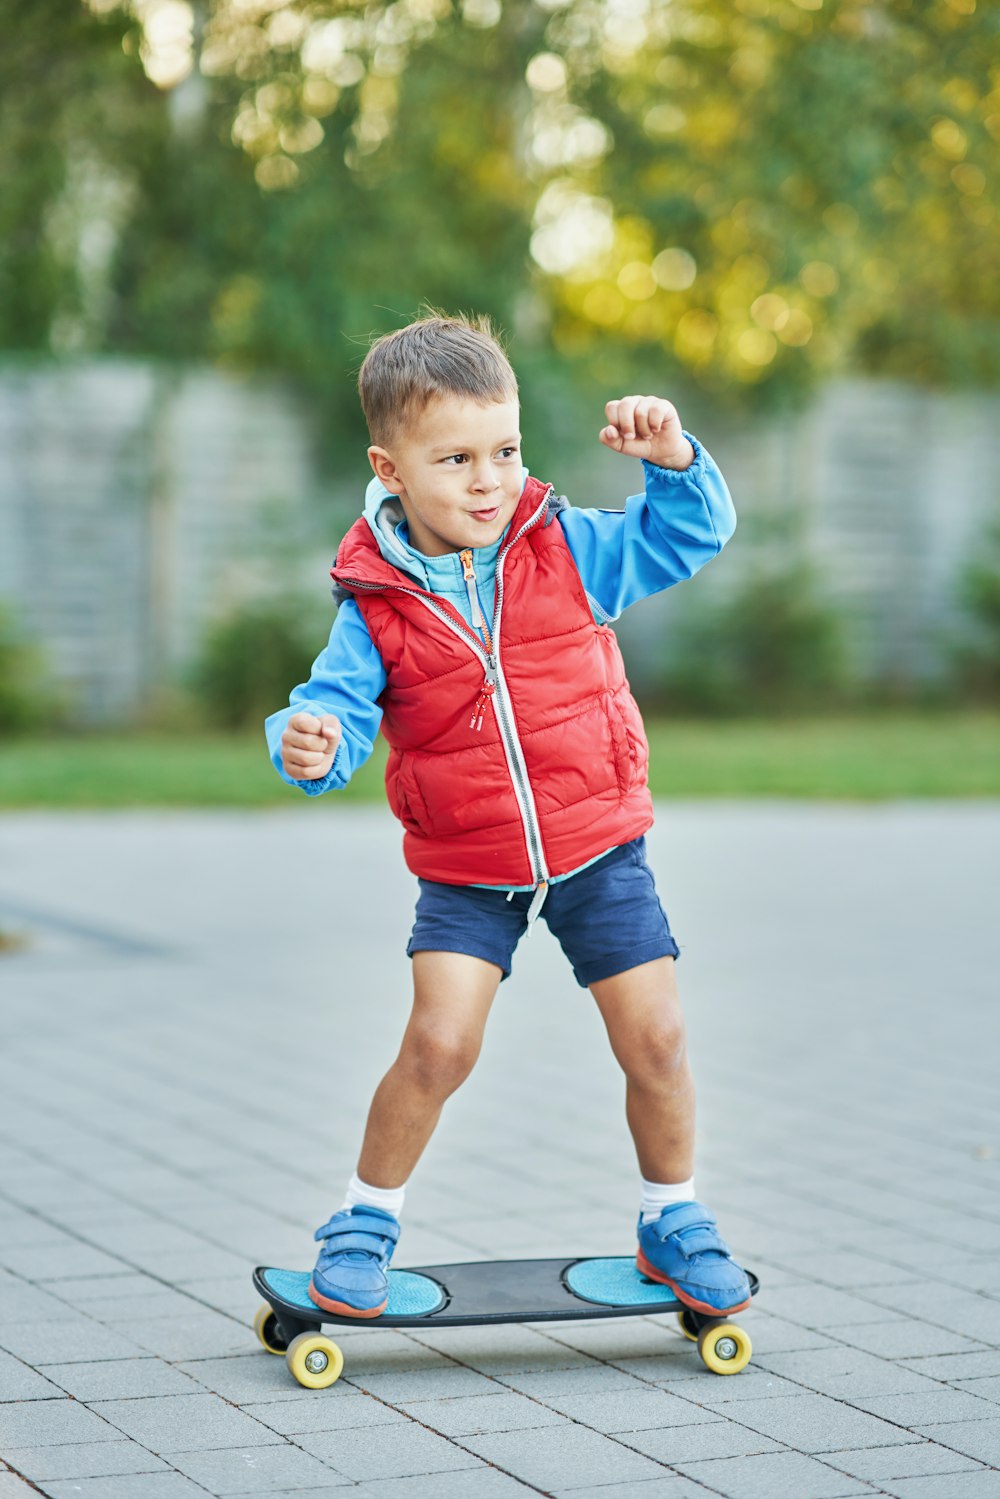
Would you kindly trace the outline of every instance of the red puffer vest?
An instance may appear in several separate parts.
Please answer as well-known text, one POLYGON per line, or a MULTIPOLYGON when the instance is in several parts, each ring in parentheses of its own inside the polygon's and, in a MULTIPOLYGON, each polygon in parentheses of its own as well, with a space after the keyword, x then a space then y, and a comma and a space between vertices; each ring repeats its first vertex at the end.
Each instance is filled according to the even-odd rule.
POLYGON ((617 640, 609 627, 595 625, 581 579, 558 521, 543 525, 551 488, 529 478, 497 560, 492 652, 451 604, 429 592, 385 561, 363 517, 346 534, 330 576, 354 596, 387 672, 382 728, 390 747, 385 779, 390 807, 405 829, 404 856, 410 871, 429 880, 459 884, 544 885, 550 876, 567 873, 614 846, 640 836, 654 821, 646 779, 648 748, 638 707, 630 693, 617 640))

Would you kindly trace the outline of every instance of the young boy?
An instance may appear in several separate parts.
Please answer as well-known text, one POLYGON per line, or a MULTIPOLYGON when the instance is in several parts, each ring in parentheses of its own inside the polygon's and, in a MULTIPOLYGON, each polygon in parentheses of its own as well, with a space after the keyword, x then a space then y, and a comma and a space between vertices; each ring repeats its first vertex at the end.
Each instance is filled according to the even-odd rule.
POLYGON ((665 399, 636 395, 608 402, 601 443, 644 464, 646 490, 618 510, 575 509, 521 467, 517 379, 486 321, 427 317, 376 341, 364 361, 358 384, 372 442, 364 516, 350 527, 331 570, 340 611, 310 678, 265 725, 272 759, 284 778, 311 795, 342 787, 371 752, 379 725, 390 746, 385 780, 391 808, 404 827, 404 856, 420 887, 411 939, 414 1005, 397 1058, 375 1092, 358 1164, 341 1209, 314 1235, 322 1246, 309 1289, 314 1303, 336 1313, 375 1318, 387 1305, 387 1266, 398 1238, 405 1187, 447 1100, 476 1063, 490 1006, 520 937, 540 915, 561 943, 579 984, 592 990, 626 1080, 626 1114, 641 1172, 637 1267, 697 1310, 730 1314, 749 1303, 749 1283, 719 1235, 713 1214, 695 1199, 693 1174, 694 1095, 674 974, 677 949, 645 858, 643 836, 654 820, 646 778, 648 746, 610 622, 629 604, 693 574, 731 535, 736 521, 723 477, 665 399))

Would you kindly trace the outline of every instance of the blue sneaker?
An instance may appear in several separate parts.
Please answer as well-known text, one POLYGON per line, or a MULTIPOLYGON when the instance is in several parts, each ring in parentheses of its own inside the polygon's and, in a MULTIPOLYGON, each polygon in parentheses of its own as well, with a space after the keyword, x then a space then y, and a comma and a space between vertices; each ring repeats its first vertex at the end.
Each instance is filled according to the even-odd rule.
POLYGON ((644 1225, 640 1214, 636 1266, 642 1274, 655 1281, 668 1285, 684 1305, 708 1315, 730 1315, 750 1305, 751 1293, 747 1274, 731 1259, 729 1248, 719 1235, 715 1216, 700 1202, 687 1202, 666 1206, 657 1219, 644 1225))
POLYGON ((364 1206, 356 1206, 336 1213, 313 1237, 323 1244, 308 1289, 310 1298, 316 1305, 335 1314, 363 1318, 374 1318, 384 1310, 388 1299, 388 1265, 400 1233, 400 1225, 394 1216, 380 1209, 364 1206))

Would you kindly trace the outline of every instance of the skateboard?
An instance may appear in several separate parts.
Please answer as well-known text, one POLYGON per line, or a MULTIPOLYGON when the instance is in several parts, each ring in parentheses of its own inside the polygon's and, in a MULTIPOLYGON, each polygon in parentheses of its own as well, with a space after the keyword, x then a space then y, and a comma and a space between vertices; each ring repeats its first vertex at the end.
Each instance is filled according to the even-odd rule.
MULTIPOLYGON (((333 1314, 315 1305, 308 1296, 310 1273, 260 1266, 253 1273, 253 1282, 266 1301, 255 1317, 254 1330, 266 1351, 285 1357, 291 1374, 304 1388, 323 1389, 335 1383, 344 1368, 344 1356, 338 1345, 320 1330, 325 1325, 359 1328, 427 1328, 590 1319, 676 1313, 683 1336, 696 1343, 705 1366, 717 1375, 735 1374, 745 1368, 753 1352, 747 1331, 727 1317, 713 1317, 685 1307, 666 1286, 642 1276, 632 1257, 602 1258, 503 1260, 435 1265, 389 1271, 389 1298, 385 1311, 375 1318, 363 1319, 333 1314)), ((756 1276, 748 1272, 753 1296, 760 1286, 756 1276)))

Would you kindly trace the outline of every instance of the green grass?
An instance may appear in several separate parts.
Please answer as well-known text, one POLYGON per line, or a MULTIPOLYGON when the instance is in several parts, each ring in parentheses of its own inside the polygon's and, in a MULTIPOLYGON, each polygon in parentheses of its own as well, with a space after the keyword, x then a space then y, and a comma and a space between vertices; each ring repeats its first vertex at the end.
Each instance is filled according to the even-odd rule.
MULTIPOLYGON (((876 800, 905 797, 1000 797, 1000 712, 900 712, 796 719, 669 720, 651 717, 646 721, 651 743, 652 788, 656 796, 760 796, 876 800)), ((194 737, 113 734, 60 736, 52 743, 32 737, 0 745, 0 807, 258 806, 302 804, 304 797, 282 783, 269 766, 261 734, 194 737)), ((355 801, 381 800, 384 745, 340 797, 355 801)))

